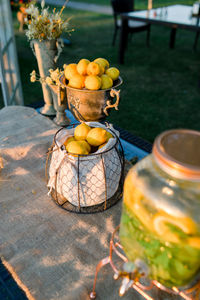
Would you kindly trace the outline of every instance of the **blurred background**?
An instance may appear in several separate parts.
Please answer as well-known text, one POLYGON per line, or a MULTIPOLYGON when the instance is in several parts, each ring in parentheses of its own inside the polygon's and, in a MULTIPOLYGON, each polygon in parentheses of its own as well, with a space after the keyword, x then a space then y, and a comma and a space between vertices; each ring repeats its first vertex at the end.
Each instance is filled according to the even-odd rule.
MULTIPOLYGON (((124 83, 121 87, 121 99, 118 111, 111 111, 108 121, 151 142, 162 131, 172 128, 187 128, 199 130, 200 108, 200 44, 194 52, 193 45, 195 37, 195 32, 184 30, 177 30, 175 49, 169 49, 170 28, 151 25, 150 47, 146 47, 146 33, 134 34, 129 42, 125 57, 125 64, 120 65, 118 61, 119 43, 119 32, 115 45, 112 47, 112 42, 114 30, 114 21, 113 14, 109 12, 111 5, 109 0, 80 0, 76 3, 95 4, 108 7, 107 13, 103 13, 99 10, 93 11, 71 8, 68 4, 76 2, 70 0, 63 12, 66 18, 70 17, 69 28, 75 30, 70 34, 66 34, 62 37, 67 39, 66 43, 58 61, 58 66, 62 68, 63 64, 76 63, 83 58, 91 60, 100 57, 104 57, 109 61, 110 65, 118 68, 124 83)), ((44 100, 40 83, 30 83, 30 74, 33 70, 37 70, 37 62, 25 34, 26 26, 23 32, 19 30, 19 22, 17 18, 17 12, 24 1, 11 1, 12 13, 19 65, 25 105, 36 107, 44 100)), ((153 0, 153 8, 176 4, 193 5, 194 1, 190 0, 153 0)), ((135 0, 135 10, 147 9, 148 0, 135 0)), ((3 108, 3 101, 2 94, 0 94, 0 107, 3 108)), ((54 4, 48 6, 52 9, 61 7, 54 4)), ((51 3, 64 3, 64 1, 51 1, 51 3)))

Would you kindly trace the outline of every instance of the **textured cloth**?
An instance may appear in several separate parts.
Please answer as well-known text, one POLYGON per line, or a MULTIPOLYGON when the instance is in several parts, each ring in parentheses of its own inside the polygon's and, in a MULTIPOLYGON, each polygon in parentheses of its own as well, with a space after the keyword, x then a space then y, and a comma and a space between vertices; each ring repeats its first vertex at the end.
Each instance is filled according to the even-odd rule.
MULTIPOLYGON (((121 201, 103 213, 83 215, 67 212, 56 205, 48 195, 45 177, 45 170, 46 152, 52 143, 54 134, 59 129, 51 120, 39 114, 34 110, 26 107, 12 106, 0 110, 0 155, 3 160, 4 167, 0 174, 0 252, 2 260, 17 282, 26 293, 29 299, 46 300, 56 299, 61 300, 89 299, 89 293, 92 289, 96 265, 103 258, 109 255, 109 242, 113 231, 120 222, 121 208, 121 201)), ((109 264, 99 272, 96 288, 98 299, 119 299, 118 292, 121 281, 114 281, 112 268, 109 264)), ((127 292, 123 299, 143 299, 137 292, 132 289, 127 292)), ((160 296, 155 291, 154 299, 167 299, 160 296)))

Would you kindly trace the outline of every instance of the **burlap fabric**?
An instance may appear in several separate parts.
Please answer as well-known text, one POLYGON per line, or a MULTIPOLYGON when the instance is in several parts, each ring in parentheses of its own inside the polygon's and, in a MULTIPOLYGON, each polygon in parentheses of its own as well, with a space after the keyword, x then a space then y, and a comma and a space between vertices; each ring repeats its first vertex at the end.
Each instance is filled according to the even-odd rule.
MULTIPOLYGON (((52 121, 40 115, 33 109, 25 107, 13 106, 0 110, 0 155, 3 159, 4 167, 1 172, 0 179, 0 252, 2 260, 17 282, 25 291, 29 299, 45 300, 55 299, 62 300, 89 299, 89 293, 92 288, 96 265, 103 258, 109 254, 109 241, 114 228, 120 223, 121 201, 108 210, 102 213, 86 215, 75 214, 63 210, 55 204, 47 194, 47 190, 45 178, 45 168, 46 152, 53 141, 53 136, 58 128, 52 121)), ((119 299, 118 291, 121 281, 114 281, 112 268, 108 265, 101 270, 99 274, 96 289, 99 299, 119 299)), ((132 289, 124 296, 124 300, 135 299, 143 299, 132 289)), ((155 299, 165 299, 156 293, 155 299)))

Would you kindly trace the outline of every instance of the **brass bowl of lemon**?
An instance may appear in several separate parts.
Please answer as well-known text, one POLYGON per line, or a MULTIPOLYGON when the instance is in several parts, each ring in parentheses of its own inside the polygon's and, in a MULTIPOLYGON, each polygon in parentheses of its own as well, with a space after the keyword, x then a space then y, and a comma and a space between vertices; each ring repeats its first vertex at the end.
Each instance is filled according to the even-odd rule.
POLYGON ((120 90, 116 90, 123 82, 118 69, 110 66, 109 62, 103 58, 98 58, 93 61, 90 61, 86 59, 82 59, 77 63, 72 63, 65 66, 64 73, 60 78, 61 83, 66 89, 68 107, 74 116, 79 121, 100 121, 106 118, 109 114, 110 109, 114 108, 118 110, 120 99, 120 90))

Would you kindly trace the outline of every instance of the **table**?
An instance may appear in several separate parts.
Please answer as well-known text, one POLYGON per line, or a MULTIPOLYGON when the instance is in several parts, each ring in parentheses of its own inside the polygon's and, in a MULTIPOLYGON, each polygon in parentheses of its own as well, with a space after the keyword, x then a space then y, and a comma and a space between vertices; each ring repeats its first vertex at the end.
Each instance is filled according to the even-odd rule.
POLYGON ((128 24, 128 20, 135 20, 148 22, 152 24, 166 26, 172 28, 171 32, 170 41, 170 48, 174 47, 176 32, 177 28, 187 29, 192 31, 199 32, 200 28, 199 17, 192 17, 192 6, 180 5, 167 6, 167 7, 141 11, 137 11, 126 13, 121 14, 122 23, 121 30, 120 38, 119 55, 119 62, 124 64, 124 57, 126 46, 127 46, 128 32, 127 28, 128 24))
MULTIPOLYGON (((59 129, 52 121, 39 114, 32 108, 16 106, 11 106, 0 110, 0 155, 3 159, 4 167, 0 174, 0 255, 4 265, 10 272, 18 284, 25 292, 28 299, 34 300, 87 300, 92 287, 97 263, 109 253, 109 242, 113 231, 120 222, 121 210, 121 200, 114 206, 102 213, 85 215, 72 213, 63 210, 54 203, 48 195, 45 178, 45 170, 46 152, 52 143, 54 134, 59 129)), ((119 299, 118 292, 121 281, 114 281, 111 267, 107 266, 99 273, 96 289, 98 296, 97 300, 119 299)), ((122 298, 126 300, 144 300, 137 292, 132 289, 122 298)), ((153 291, 152 296, 156 299, 176 299, 176 297, 162 296, 162 292, 153 291)))

